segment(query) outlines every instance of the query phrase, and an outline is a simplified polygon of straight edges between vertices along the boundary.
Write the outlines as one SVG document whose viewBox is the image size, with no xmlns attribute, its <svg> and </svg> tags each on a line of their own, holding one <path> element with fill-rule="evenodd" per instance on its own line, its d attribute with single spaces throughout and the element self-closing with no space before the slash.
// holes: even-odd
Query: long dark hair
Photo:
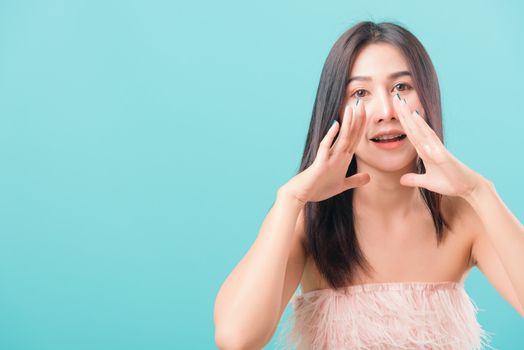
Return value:
<svg viewBox="0 0 524 350">
<path fill-rule="evenodd" d="M 434 130 L 441 140 L 443 139 L 441 101 L 437 76 L 430 58 L 423 46 L 415 36 L 403 27 L 392 23 L 375 23 L 367 21 L 358 23 L 343 33 L 333 46 L 329 53 L 322 70 L 299 172 L 303 171 L 313 163 L 321 141 L 326 134 L 333 120 L 337 119 L 344 99 L 348 76 L 359 50 L 369 43 L 388 43 L 398 48 L 406 60 L 412 75 L 414 86 L 426 115 L 429 126 Z M 341 288 L 352 283 L 356 267 L 360 267 L 365 273 L 369 273 L 370 265 L 361 250 L 356 236 L 352 203 L 353 193 L 352 189 L 323 201 L 306 203 L 304 215 L 306 238 L 303 244 L 307 255 L 313 258 L 319 271 L 332 288 Z M 431 214 L 436 232 L 438 246 L 443 241 L 444 227 L 449 227 L 441 212 L 441 195 L 423 188 L 419 188 L 426 205 Z M 354 156 L 345 175 L 348 177 L 355 174 L 357 169 L 356 159 Z M 422 160 L 417 156 L 416 166 L 418 174 L 423 174 L 425 170 Z"/>
</svg>

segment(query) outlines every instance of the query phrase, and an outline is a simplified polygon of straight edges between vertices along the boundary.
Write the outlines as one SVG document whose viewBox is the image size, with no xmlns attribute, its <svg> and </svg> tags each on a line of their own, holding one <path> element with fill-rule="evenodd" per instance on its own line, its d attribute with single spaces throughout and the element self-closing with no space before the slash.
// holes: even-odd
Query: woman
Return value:
<svg viewBox="0 0 524 350">
<path fill-rule="evenodd" d="M 439 84 L 432 62 L 420 42 L 406 29 L 391 23 L 360 22 L 347 31 L 333 45 L 323 69 L 299 173 L 277 190 L 276 200 L 263 223 L 255 243 L 227 278 L 217 296 L 214 315 L 216 328 L 215 339 L 220 349 L 260 349 L 271 340 L 287 305 L 300 283 L 302 293 L 292 298 L 293 312 L 279 340 L 302 349 L 478 349 L 489 341 L 489 335 L 476 321 L 476 308 L 465 292 L 463 284 L 468 272 L 476 265 L 506 300 L 524 317 L 524 228 L 499 198 L 492 183 L 459 161 L 443 145 Z"/>
</svg>

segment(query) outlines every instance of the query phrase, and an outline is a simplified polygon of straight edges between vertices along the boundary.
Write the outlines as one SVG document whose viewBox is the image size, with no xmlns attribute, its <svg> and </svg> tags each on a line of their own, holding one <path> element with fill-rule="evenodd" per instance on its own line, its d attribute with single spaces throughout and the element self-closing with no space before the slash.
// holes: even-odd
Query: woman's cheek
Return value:
<svg viewBox="0 0 524 350">
<path fill-rule="evenodd" d="M 359 154 L 360 155 L 365 153 L 366 144 L 367 140 L 366 139 L 364 134 L 358 143 L 357 146 L 355 150 L 355 154 Z"/>
</svg>

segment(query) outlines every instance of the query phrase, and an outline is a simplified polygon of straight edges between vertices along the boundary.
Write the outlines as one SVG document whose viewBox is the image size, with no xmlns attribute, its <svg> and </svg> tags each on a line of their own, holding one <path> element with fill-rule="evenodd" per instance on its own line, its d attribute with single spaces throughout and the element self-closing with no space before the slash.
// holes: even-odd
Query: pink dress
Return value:
<svg viewBox="0 0 524 350">
<path fill-rule="evenodd" d="M 481 349 L 485 345 L 492 348 L 489 344 L 491 336 L 477 323 L 476 314 L 478 309 L 465 291 L 462 282 L 397 282 L 364 284 L 349 286 L 339 290 L 329 289 L 322 289 L 294 295 L 291 301 L 293 311 L 286 321 L 277 339 L 278 349 L 317 350 L 364 349 L 455 349 L 466 350 Z"/>
</svg>

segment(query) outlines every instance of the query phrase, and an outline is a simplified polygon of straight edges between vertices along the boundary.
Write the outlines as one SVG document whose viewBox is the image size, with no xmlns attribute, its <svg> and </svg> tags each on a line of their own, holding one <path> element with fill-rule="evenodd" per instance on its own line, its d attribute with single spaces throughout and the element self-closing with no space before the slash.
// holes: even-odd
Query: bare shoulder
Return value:
<svg viewBox="0 0 524 350">
<path fill-rule="evenodd" d="M 478 217 L 476 213 L 469 203 L 461 197 L 453 196 L 442 196 L 442 206 L 441 206 L 444 217 L 449 221 L 460 227 L 460 231 L 464 233 L 471 232 L 472 227 L 471 224 L 476 221 Z"/>
<path fill-rule="evenodd" d="M 464 238 L 464 241 L 471 253 L 478 232 L 477 228 L 481 225 L 480 220 L 474 209 L 471 206 L 465 199 L 455 196 L 442 196 L 442 211 L 445 218 L 452 227 L 452 231 Z M 475 264 L 472 253 L 470 256 L 470 265 L 472 266 Z"/>
</svg>

